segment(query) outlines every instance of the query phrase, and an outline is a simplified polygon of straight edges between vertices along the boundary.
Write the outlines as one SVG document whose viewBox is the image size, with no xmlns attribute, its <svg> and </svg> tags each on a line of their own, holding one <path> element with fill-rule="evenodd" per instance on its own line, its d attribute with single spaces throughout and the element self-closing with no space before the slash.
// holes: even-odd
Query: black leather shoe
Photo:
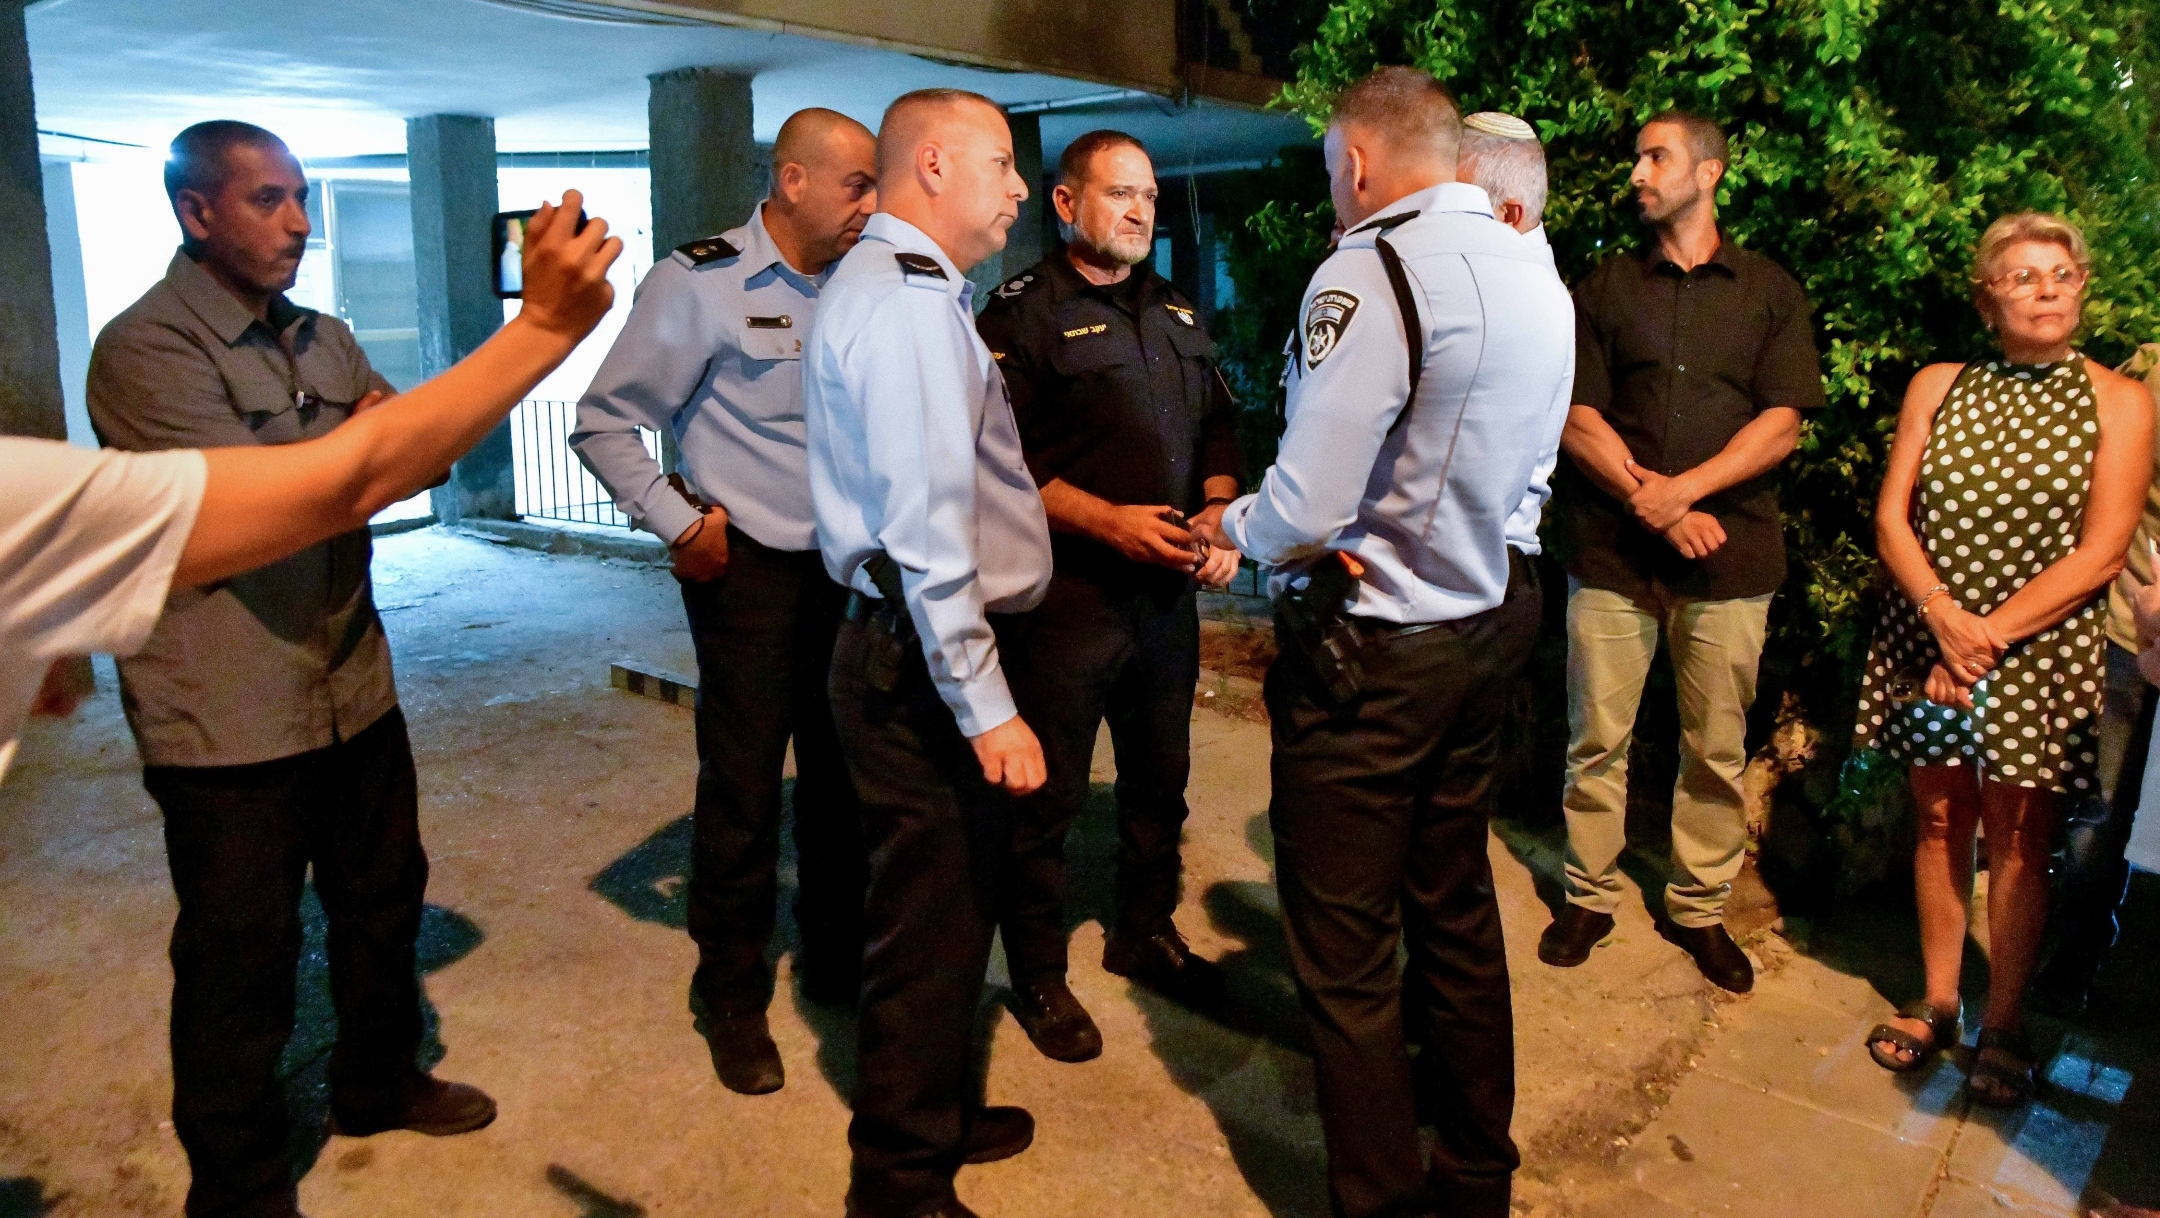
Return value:
<svg viewBox="0 0 2160 1218">
<path fill-rule="evenodd" d="M 705 1024 L 703 1030 L 717 1078 L 730 1090 L 747 1095 L 763 1095 L 779 1090 L 784 1084 L 784 1068 L 776 1046 L 771 1037 L 765 1013 L 758 1013 L 713 1020 Z"/>
<path fill-rule="evenodd" d="M 1752 964 L 1744 952 L 1732 939 L 1721 923 L 1702 927 L 1668 926 L 1665 936 L 1692 956 L 1705 977 L 1720 988 L 1736 993 L 1748 993 L 1752 988 L 1754 977 Z"/>
<path fill-rule="evenodd" d="M 972 1112 L 963 1141 L 963 1164 L 986 1164 L 1017 1156 L 1032 1144 L 1035 1128 L 1034 1118 L 1025 1109 L 1014 1106 L 988 1106 Z"/>
<path fill-rule="evenodd" d="M 1176 929 L 1172 927 L 1146 936 L 1113 931 L 1105 944 L 1103 964 L 1106 971 L 1136 982 L 1180 1003 L 1205 1006 L 1222 1000 L 1225 989 L 1225 977 L 1217 964 L 1193 954 Z"/>
<path fill-rule="evenodd" d="M 978 1214 L 955 1198 L 934 1209 L 917 1216 L 917 1218 L 982 1218 Z M 846 1218 L 872 1218 L 866 1212 L 850 1207 L 846 1212 Z"/>
<path fill-rule="evenodd" d="M 1014 989 L 1009 1005 L 1017 1021 L 1035 1045 L 1046 1057 L 1063 1062 L 1083 1062 L 1099 1056 L 1103 1046 L 1100 1031 L 1062 979 L 1051 979 L 1018 986 Z"/>
<path fill-rule="evenodd" d="M 418 1071 L 398 1087 L 390 1103 L 380 1106 L 343 1105 L 332 1097 L 332 1131 L 343 1136 L 362 1137 L 393 1130 L 406 1130 L 434 1136 L 449 1136 L 477 1130 L 490 1124 L 497 1115 L 496 1103 L 485 1093 L 474 1086 L 440 1080 Z"/>
<path fill-rule="evenodd" d="M 1615 926 L 1615 919 L 1610 915 L 1597 913 L 1575 903 L 1567 903 L 1541 935 L 1538 947 L 1538 958 L 1545 963 L 1557 967 L 1575 967 L 1585 962 L 1597 944 L 1611 934 Z"/>
</svg>

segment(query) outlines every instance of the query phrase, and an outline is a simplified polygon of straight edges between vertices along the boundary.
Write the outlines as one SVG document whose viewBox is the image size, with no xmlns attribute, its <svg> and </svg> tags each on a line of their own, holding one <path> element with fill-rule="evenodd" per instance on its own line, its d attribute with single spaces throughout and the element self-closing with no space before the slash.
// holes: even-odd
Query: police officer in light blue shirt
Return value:
<svg viewBox="0 0 2160 1218">
<path fill-rule="evenodd" d="M 1026 794 L 1044 783 L 1043 749 L 1016 712 L 1002 660 L 1017 615 L 1041 602 L 1052 570 L 1047 522 L 996 363 L 974 327 L 966 269 L 999 252 L 1028 189 L 1013 168 L 1012 140 L 1002 112 L 980 95 L 931 89 L 901 97 L 884 115 L 878 145 L 880 210 L 829 281 L 805 360 L 811 491 L 827 570 L 853 590 L 830 670 L 833 707 L 849 772 L 860 795 L 871 860 L 847 1213 L 855 1218 L 966 1218 L 952 1185 L 958 1166 L 1014 1156 L 1033 1140 L 1033 1120 L 1023 1109 L 979 1107 L 971 1068 L 973 1035 L 1012 832 L 1007 794 Z"/>
<path fill-rule="evenodd" d="M 1542 245 L 1496 220 L 1484 190 L 1456 181 L 1461 122 L 1449 92 L 1421 70 L 1396 66 L 1350 86 L 1337 100 L 1325 143 L 1336 209 L 1348 231 L 1306 290 L 1279 455 L 1257 492 L 1195 522 L 1273 569 L 1280 653 L 1266 689 L 1274 745 L 1271 823 L 1288 945 L 1310 1023 L 1333 1209 L 1342 1218 L 1425 1215 L 1503 1218 L 1511 1208 L 1513 1051 L 1508 975 L 1487 853 L 1486 798 L 1508 691 L 1536 640 L 1540 601 L 1530 560 L 1510 544 L 1510 524 L 1557 442 L 1568 411 L 1573 352 L 1571 305 Z M 1421 1147 L 1404 1033 L 1410 1028 L 1426 1044 L 1426 1073 L 1443 1096 L 1429 1166 Z M 1405 933 L 1410 985 L 1394 962 Z"/>
<path fill-rule="evenodd" d="M 743 227 L 679 247 L 647 274 L 627 323 L 580 404 L 572 446 L 635 523 L 669 542 L 698 657 L 700 692 L 696 713 L 698 760 L 687 926 L 700 951 L 691 999 L 721 1082 L 739 1092 L 758 1095 L 783 1085 L 782 1063 L 765 1021 L 774 981 L 765 953 L 774 924 L 783 767 L 791 735 L 798 768 L 793 805 L 799 880 L 795 913 L 802 941 L 794 972 L 812 1001 L 852 1006 L 858 990 L 864 860 L 856 800 L 840 759 L 824 684 L 846 591 L 826 577 L 816 546 L 802 400 L 802 356 L 829 268 L 855 243 L 875 204 L 874 136 L 859 123 L 829 110 L 805 110 L 785 122 L 774 145 L 773 190 Z M 671 431 L 679 443 L 685 480 L 665 474 L 638 432 Z"/>
</svg>

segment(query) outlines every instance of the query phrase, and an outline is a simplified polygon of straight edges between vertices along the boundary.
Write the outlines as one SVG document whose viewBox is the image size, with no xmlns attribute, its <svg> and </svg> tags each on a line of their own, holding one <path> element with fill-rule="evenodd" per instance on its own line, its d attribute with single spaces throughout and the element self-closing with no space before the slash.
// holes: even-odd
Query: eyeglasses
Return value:
<svg viewBox="0 0 2160 1218">
<path fill-rule="evenodd" d="M 2026 299 L 2035 295 L 2045 281 L 2073 293 L 2083 288 L 2089 276 L 2084 268 L 2066 264 L 2045 272 L 2029 267 L 2018 268 L 1988 281 L 1989 285 L 2002 290 L 2010 299 Z"/>
</svg>

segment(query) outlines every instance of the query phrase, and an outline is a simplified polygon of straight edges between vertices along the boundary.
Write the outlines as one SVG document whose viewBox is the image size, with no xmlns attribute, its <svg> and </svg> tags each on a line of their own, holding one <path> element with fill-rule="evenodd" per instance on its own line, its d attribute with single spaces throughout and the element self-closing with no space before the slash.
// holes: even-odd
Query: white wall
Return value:
<svg viewBox="0 0 2160 1218">
<path fill-rule="evenodd" d="M 616 291 L 615 307 L 578 349 L 531 393 L 533 398 L 573 400 L 583 395 L 626 318 L 635 289 L 651 266 L 650 172 L 637 168 L 508 168 L 498 171 L 499 206 L 504 210 L 520 210 L 559 200 L 565 189 L 577 188 L 584 196 L 586 214 L 608 220 L 611 234 L 623 239 L 625 250 L 609 274 Z M 505 301 L 505 318 L 515 316 L 519 301 Z"/>
</svg>

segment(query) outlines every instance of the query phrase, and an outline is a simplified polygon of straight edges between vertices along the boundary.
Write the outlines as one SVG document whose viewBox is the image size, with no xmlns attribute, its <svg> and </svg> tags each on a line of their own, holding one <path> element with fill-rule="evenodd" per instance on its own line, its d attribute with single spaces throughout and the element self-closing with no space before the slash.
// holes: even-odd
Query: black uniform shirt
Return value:
<svg viewBox="0 0 2160 1218">
<path fill-rule="evenodd" d="M 1810 323 L 1810 305 L 1798 282 L 1767 257 L 1732 244 L 1728 237 L 1710 261 L 1684 272 L 1656 248 L 1609 257 L 1575 291 L 1578 346 L 1573 402 L 1598 410 L 1625 442 L 1638 465 L 1670 477 L 1714 458 L 1761 411 L 1782 406 L 1806 411 L 1824 405 L 1820 363 Z M 1771 593 L 1784 581 L 1785 559 L 1777 497 L 1769 474 L 1707 497 L 1695 506 L 1719 519 L 1728 541 L 1706 559 L 1688 560 L 1568 461 L 1562 463 L 1555 489 L 1556 552 L 1571 575 L 1589 586 L 1630 593 L 1657 587 L 1689 599 L 1734 599 Z"/>
<path fill-rule="evenodd" d="M 1232 399 L 1215 366 L 1215 347 L 1187 299 L 1144 263 L 1123 283 L 1097 287 L 1084 278 L 1060 250 L 996 290 L 977 323 L 1004 376 L 1027 460 L 1038 485 L 1057 479 L 1117 505 L 1164 504 L 1191 515 L 1203 508 L 1207 478 L 1241 475 Z M 1052 534 L 1055 570 L 1118 586 L 1182 577 L 1168 569 L 1133 563 L 1099 542 L 1067 533 Z"/>
</svg>

